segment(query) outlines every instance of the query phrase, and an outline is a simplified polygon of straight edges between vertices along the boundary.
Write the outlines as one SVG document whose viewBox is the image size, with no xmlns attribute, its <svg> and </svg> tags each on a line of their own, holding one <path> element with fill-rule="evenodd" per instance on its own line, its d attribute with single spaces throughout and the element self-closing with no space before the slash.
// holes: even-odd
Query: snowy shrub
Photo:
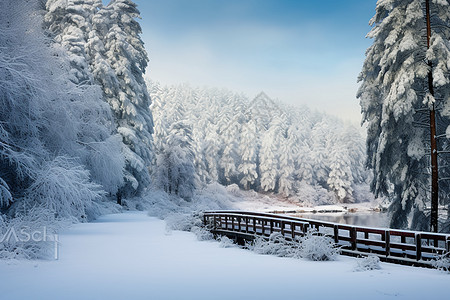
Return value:
<svg viewBox="0 0 450 300">
<path fill-rule="evenodd" d="M 356 265 L 354 269 L 354 271 L 361 271 L 376 270 L 381 269 L 380 260 L 378 256 L 373 255 L 369 255 L 369 256 L 356 259 Z"/>
<path fill-rule="evenodd" d="M 300 238 L 300 257 L 315 261 L 324 261 L 335 260 L 339 253 L 339 249 L 332 239 L 328 236 L 321 235 L 314 229 L 310 229 L 304 236 Z"/>
<path fill-rule="evenodd" d="M 251 242 L 246 244 L 247 248 L 259 254 L 269 255 L 273 255 L 281 257 L 298 257 L 298 243 L 293 242 L 286 240 L 284 236 L 277 232 L 270 234 L 269 238 L 258 236 Z"/>
<path fill-rule="evenodd" d="M 136 198 L 127 199 L 126 202 L 130 209 L 138 209 L 138 205 L 142 210 L 147 210 L 149 216 L 152 216 L 164 219 L 170 215 L 175 213 L 184 211 L 181 207 L 180 201 L 186 202 L 180 198 L 172 196 L 166 193 L 162 190 L 149 190 L 144 196 Z"/>
<path fill-rule="evenodd" d="M 166 230 L 170 232 L 170 230 L 188 231 L 194 233 L 197 237 L 197 239 L 201 241 L 214 239 L 214 235 L 210 232 L 208 228 L 203 225 L 202 220 L 202 214 L 194 212 L 190 214 L 175 213 L 169 215 L 165 218 L 166 224 Z"/>
<path fill-rule="evenodd" d="M 30 187 L 26 196 L 29 202 L 33 202 L 38 203 L 60 217 L 75 217 L 80 219 L 85 217 L 85 209 L 91 205 L 92 201 L 100 199 L 103 194 L 100 186 L 91 182 L 89 176 L 89 172 L 81 166 L 76 164 L 74 160 L 66 157 L 57 157 L 52 161 L 45 163 L 37 173 L 36 179 Z"/>
<path fill-rule="evenodd" d="M 196 235 L 198 240 L 201 241 L 213 240 L 214 239 L 214 235 L 206 228 L 204 227 L 194 226 L 193 228 L 192 226 L 191 232 L 192 232 Z"/>
<path fill-rule="evenodd" d="M 202 222 L 198 215 L 193 214 L 173 213 L 175 214 L 168 215 L 165 219 L 166 223 L 166 227 L 171 230 L 188 231 L 192 231 L 193 228 L 202 226 Z"/>
<path fill-rule="evenodd" d="M 226 236 L 219 236 L 218 238 L 219 244 L 221 248 L 229 248 L 236 247 L 236 245 L 233 240 L 229 238 Z"/>
<path fill-rule="evenodd" d="M 226 188 L 227 191 L 234 196 L 241 196 L 241 194 L 242 194 L 240 189 L 238 185 L 236 184 L 230 184 L 232 185 L 228 185 Z"/>
<path fill-rule="evenodd" d="M 35 207 L 30 209 L 24 214 L 20 214 L 13 218 L 8 218 L 4 215 L 0 216 L 0 259 L 50 259 L 54 257 L 55 234 L 62 228 L 67 227 L 70 223 L 66 220 L 59 219 L 52 217 L 52 212 L 43 208 Z"/>
<path fill-rule="evenodd" d="M 439 270 L 447 272 L 450 272 L 450 253 L 446 253 L 437 257 L 432 263 L 433 267 Z"/>
</svg>

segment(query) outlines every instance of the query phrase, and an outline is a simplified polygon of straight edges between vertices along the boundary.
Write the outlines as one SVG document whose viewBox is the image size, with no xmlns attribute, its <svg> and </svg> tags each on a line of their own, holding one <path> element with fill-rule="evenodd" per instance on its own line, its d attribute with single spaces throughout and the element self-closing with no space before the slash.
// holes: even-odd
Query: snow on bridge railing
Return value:
<svg viewBox="0 0 450 300">
<path fill-rule="evenodd" d="M 315 228 L 320 234 L 327 235 L 333 238 L 335 243 L 341 246 L 341 254 L 353 256 L 378 255 L 382 261 L 418 266 L 430 267 L 433 260 L 450 252 L 450 234 L 444 234 L 393 229 L 365 227 L 342 224 L 273 214 L 241 211 L 206 211 L 203 215 L 203 221 L 210 229 L 215 234 L 227 235 L 234 238 L 239 242 L 253 239 L 257 236 L 268 236 L 275 232 L 281 233 L 285 238 L 294 240 L 296 237 L 303 236 L 309 228 Z"/>
</svg>

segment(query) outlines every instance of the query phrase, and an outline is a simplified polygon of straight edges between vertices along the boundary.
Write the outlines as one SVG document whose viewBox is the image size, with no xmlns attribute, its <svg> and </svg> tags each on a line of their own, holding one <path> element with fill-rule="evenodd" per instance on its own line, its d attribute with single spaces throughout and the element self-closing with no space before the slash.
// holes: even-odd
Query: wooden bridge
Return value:
<svg viewBox="0 0 450 300">
<path fill-rule="evenodd" d="M 286 239 L 291 240 L 304 235 L 309 228 L 315 228 L 320 234 L 332 237 L 335 243 L 341 247 L 341 255 L 357 256 L 377 255 L 382 261 L 400 264 L 425 267 L 431 267 L 434 259 L 439 256 L 450 252 L 450 234 L 440 234 L 434 233 L 364 227 L 333 223 L 274 214 L 237 211 L 206 211 L 203 216 L 203 222 L 212 233 L 219 235 L 225 235 L 242 244 L 247 240 L 252 240 L 257 236 L 269 236 L 275 232 L 281 233 Z"/>
</svg>

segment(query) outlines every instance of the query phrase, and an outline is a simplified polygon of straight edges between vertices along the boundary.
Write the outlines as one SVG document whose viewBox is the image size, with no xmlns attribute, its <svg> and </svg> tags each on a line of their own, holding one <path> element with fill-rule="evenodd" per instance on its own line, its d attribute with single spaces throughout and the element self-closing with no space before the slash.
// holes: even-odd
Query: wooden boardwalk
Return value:
<svg viewBox="0 0 450 300">
<path fill-rule="evenodd" d="M 400 264 L 425 267 L 431 267 L 434 259 L 439 256 L 450 252 L 450 234 L 443 234 L 379 228 L 362 227 L 280 215 L 240 211 L 206 211 L 203 216 L 203 221 L 214 234 L 229 236 L 241 244 L 246 240 L 251 240 L 258 236 L 263 236 L 267 237 L 274 232 L 279 232 L 287 239 L 293 240 L 297 237 L 303 236 L 309 228 L 314 228 L 321 234 L 332 237 L 335 243 L 341 247 L 341 255 L 358 256 L 377 255 L 382 261 Z"/>
</svg>

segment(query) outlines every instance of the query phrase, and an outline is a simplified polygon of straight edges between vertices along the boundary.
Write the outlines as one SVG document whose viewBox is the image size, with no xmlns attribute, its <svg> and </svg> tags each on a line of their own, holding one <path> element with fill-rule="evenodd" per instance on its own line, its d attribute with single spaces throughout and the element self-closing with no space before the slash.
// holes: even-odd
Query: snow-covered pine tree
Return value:
<svg viewBox="0 0 450 300">
<path fill-rule="evenodd" d="M 280 146 L 280 141 L 283 137 L 283 125 L 282 121 L 279 117 L 275 117 L 270 123 L 267 131 L 263 135 L 261 143 L 261 148 L 259 154 L 259 161 L 260 181 L 261 189 L 264 191 L 276 191 L 278 181 L 279 159 L 280 154 L 279 150 Z"/>
<path fill-rule="evenodd" d="M 346 150 L 343 145 L 341 146 L 335 146 L 330 155 L 330 169 L 329 176 L 327 182 L 330 190 L 334 192 L 339 202 L 354 202 L 352 195 L 353 191 L 352 186 L 353 180 L 350 161 L 349 154 Z"/>
<path fill-rule="evenodd" d="M 298 152 L 298 141 L 293 131 L 288 129 L 286 134 L 287 136 L 282 139 L 280 143 L 279 154 L 280 152 L 279 165 L 279 182 L 278 193 L 279 193 L 287 197 L 294 194 L 294 178 L 296 167 L 296 156 Z"/>
<path fill-rule="evenodd" d="M 311 148 L 309 159 L 311 159 L 311 165 L 313 169 L 313 180 L 314 184 L 318 184 L 324 187 L 328 186 L 327 185 L 328 175 L 330 167 L 329 164 L 329 155 L 330 147 L 334 146 L 333 143 L 327 142 L 331 139 L 334 139 L 333 135 L 334 131 L 330 125 L 326 120 L 322 120 L 313 125 L 311 136 L 312 136 L 312 141 L 310 146 L 310 150 Z"/>
<path fill-rule="evenodd" d="M 195 172 L 192 133 L 190 126 L 181 121 L 172 124 L 167 138 L 167 142 L 162 153 L 157 155 L 156 176 L 157 184 L 169 194 L 174 194 L 189 201 L 192 197 L 195 189 L 197 185 L 198 179 Z"/>
<path fill-rule="evenodd" d="M 70 80 L 77 84 L 91 84 L 93 80 L 92 74 L 90 72 L 87 60 L 87 52 L 86 48 L 87 40 L 87 35 L 92 29 L 91 20 L 102 0 L 78 0 L 72 1 L 46 0 L 46 13 L 44 17 L 44 26 L 48 31 L 50 35 L 57 43 L 61 45 L 68 54 L 71 63 Z"/>
<path fill-rule="evenodd" d="M 136 20 L 140 15 L 135 3 L 129 0 L 113 0 L 106 6 L 101 8 L 98 14 L 108 26 L 98 26 L 96 30 L 106 30 L 98 32 L 98 36 L 102 39 L 105 49 L 106 60 L 114 71 L 117 78 L 118 85 L 115 91 L 110 95 L 106 93 L 107 99 L 115 115 L 117 124 L 117 131 L 122 135 L 125 146 L 123 150 L 126 161 L 126 177 L 127 185 L 120 191 L 126 195 L 138 193 L 148 186 L 150 179 L 149 168 L 153 160 L 152 143 L 153 119 L 149 107 L 151 102 L 143 76 L 148 60 L 147 54 L 140 36 L 142 29 Z"/>
<path fill-rule="evenodd" d="M 363 116 L 363 121 L 367 126 L 367 166 L 373 169 L 374 175 L 371 188 L 376 195 L 388 195 L 393 184 L 393 201 L 391 206 L 392 214 L 391 227 L 408 227 L 408 215 L 413 209 L 415 217 L 411 226 L 415 228 L 426 229 L 420 220 L 424 218 L 424 209 L 430 198 L 430 155 L 431 151 L 430 142 L 435 136 L 439 136 L 438 146 L 443 144 L 444 132 L 430 133 L 433 122 L 432 115 L 436 115 L 437 127 L 445 130 L 449 123 L 448 114 L 443 111 L 444 99 L 448 98 L 450 87 L 448 64 L 450 32 L 449 19 L 450 13 L 449 2 L 445 0 L 378 0 L 376 12 L 370 23 L 373 27 L 368 36 L 373 39 L 373 45 L 367 50 L 365 63 L 358 80 L 362 82 L 357 96 L 360 100 Z M 431 13 L 431 29 L 427 34 L 427 10 L 429 4 Z M 426 37 L 430 37 L 428 51 Z"/>
<path fill-rule="evenodd" d="M 257 132 L 256 125 L 253 120 L 248 120 L 250 121 L 242 126 L 241 138 L 239 147 L 239 151 L 241 159 L 241 162 L 238 168 L 241 176 L 240 182 L 241 186 L 245 189 L 250 189 L 255 184 L 257 179 L 258 179 L 257 166 L 258 149 L 256 140 L 257 136 Z"/>
</svg>

